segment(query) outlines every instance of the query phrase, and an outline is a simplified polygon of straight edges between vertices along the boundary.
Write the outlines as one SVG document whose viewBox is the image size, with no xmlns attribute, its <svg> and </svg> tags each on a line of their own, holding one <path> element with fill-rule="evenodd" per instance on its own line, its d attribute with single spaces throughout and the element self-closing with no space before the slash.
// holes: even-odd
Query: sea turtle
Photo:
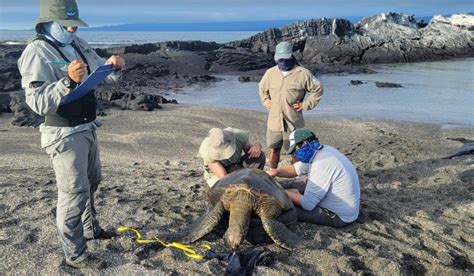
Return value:
<svg viewBox="0 0 474 276">
<path fill-rule="evenodd" d="M 288 229 L 282 221 L 281 217 L 285 216 L 284 222 L 296 222 L 296 212 L 293 204 L 279 183 L 263 171 L 255 169 L 243 169 L 234 172 L 219 180 L 209 191 L 209 198 L 213 208 L 203 217 L 180 234 L 180 240 L 184 242 L 193 242 L 201 238 L 212 231 L 223 219 L 225 212 L 229 211 L 229 221 L 227 230 L 224 236 L 228 245 L 234 250 L 238 248 L 241 243 L 245 238 L 247 234 L 252 215 L 259 217 L 261 221 L 261 225 L 270 238 L 277 244 L 283 248 L 291 250 L 299 243 L 299 237 Z"/>
</svg>

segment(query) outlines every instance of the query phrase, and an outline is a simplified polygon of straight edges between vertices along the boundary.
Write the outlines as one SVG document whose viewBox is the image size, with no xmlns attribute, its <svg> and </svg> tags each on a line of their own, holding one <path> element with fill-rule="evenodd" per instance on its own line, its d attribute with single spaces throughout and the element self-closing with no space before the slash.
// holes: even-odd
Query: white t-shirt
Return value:
<svg viewBox="0 0 474 276">
<path fill-rule="evenodd" d="M 359 216 L 360 194 L 360 189 L 358 176 L 356 171 L 351 162 L 340 152 L 336 149 L 326 145 L 317 153 L 312 163 L 306 163 L 298 162 L 294 164 L 297 175 L 308 175 L 308 179 L 306 188 L 300 202 L 302 208 L 309 211 L 313 210 L 317 206 L 325 208 L 338 215 L 341 220 L 347 223 L 353 222 Z"/>
</svg>

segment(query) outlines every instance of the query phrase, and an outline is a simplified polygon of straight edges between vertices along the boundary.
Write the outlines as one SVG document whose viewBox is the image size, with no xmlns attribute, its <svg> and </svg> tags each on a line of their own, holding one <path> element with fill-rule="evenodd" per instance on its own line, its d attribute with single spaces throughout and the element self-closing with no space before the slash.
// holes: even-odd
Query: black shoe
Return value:
<svg viewBox="0 0 474 276">
<path fill-rule="evenodd" d="M 69 266 L 74 268 L 83 269 L 100 269 L 105 268 L 106 264 L 105 261 L 102 260 L 94 256 L 89 254 L 86 258 L 80 261 L 76 262 L 71 262 L 67 261 L 64 263 Z"/>
<path fill-rule="evenodd" d="M 95 235 L 93 236 L 95 237 L 86 237 L 86 240 L 99 239 L 110 239 L 118 236 L 118 233 L 114 230 L 107 230 L 101 229 L 99 233 Z"/>
</svg>

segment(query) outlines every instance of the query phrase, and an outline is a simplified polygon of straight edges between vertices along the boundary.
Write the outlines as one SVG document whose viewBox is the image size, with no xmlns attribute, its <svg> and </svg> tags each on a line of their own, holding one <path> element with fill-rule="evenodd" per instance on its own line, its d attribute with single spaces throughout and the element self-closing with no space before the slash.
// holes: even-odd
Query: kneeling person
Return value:
<svg viewBox="0 0 474 276">
<path fill-rule="evenodd" d="M 216 128 L 212 128 L 209 132 L 207 137 L 202 142 L 197 157 L 202 158 L 204 162 L 204 177 L 208 185 L 211 187 L 220 179 L 229 173 L 242 168 L 254 168 L 263 169 L 265 162 L 265 156 L 261 149 L 261 145 L 257 143 L 253 144 L 249 142 L 249 133 L 242 130 L 228 127 L 224 129 Z"/>
<path fill-rule="evenodd" d="M 276 169 L 272 169 L 267 172 L 270 176 L 290 177 L 303 176 L 308 176 L 302 181 L 296 181 L 282 184 L 286 190 L 289 197 L 297 207 L 298 220 L 323 225 L 335 227 L 343 227 L 353 222 L 358 218 L 360 201 L 360 189 L 358 175 L 352 163 L 340 152 L 336 149 L 330 146 L 320 144 L 314 133 L 307 129 L 302 128 L 296 130 L 291 133 L 289 138 L 290 142 L 288 153 L 293 154 L 299 161 L 291 165 Z"/>
</svg>

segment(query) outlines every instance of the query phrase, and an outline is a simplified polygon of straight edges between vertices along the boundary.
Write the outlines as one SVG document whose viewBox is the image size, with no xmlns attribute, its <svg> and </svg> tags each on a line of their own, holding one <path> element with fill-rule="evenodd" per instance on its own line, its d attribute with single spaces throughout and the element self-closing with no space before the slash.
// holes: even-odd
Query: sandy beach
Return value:
<svg viewBox="0 0 474 276">
<path fill-rule="evenodd" d="M 442 159 L 463 144 L 446 138 L 462 138 L 474 140 L 474 128 L 443 128 L 434 124 L 314 117 L 305 119 L 307 127 L 314 130 L 322 143 L 337 147 L 353 162 L 359 173 L 361 185 L 361 215 L 357 222 L 347 228 L 337 229 L 298 222 L 294 231 L 305 240 L 301 247 L 291 252 L 272 244 L 257 246 L 273 253 L 274 261 L 268 266 L 257 266 L 255 272 L 259 275 L 332 275 L 336 274 L 421 275 L 468 275 L 474 273 L 474 230 L 472 223 L 474 216 L 473 190 L 474 174 L 473 155 Z M 207 187 L 202 176 L 201 161 L 195 158 L 200 143 L 210 128 L 230 126 L 247 130 L 251 133 L 251 141 L 265 144 L 266 114 L 257 112 L 179 105 L 165 105 L 163 110 L 148 112 L 108 110 L 98 134 L 103 168 L 103 180 L 96 195 L 96 209 L 103 228 L 130 226 L 139 229 L 146 238 L 160 233 L 179 230 L 205 213 L 207 202 Z M 35 128 L 18 128 L 10 125 L 11 114 L 2 114 L 0 118 L 0 257 L 0 274 L 34 274 L 45 275 L 79 273 L 98 275 L 163 274 L 181 275 L 196 274 L 224 274 L 226 263 L 216 259 L 196 261 L 188 258 L 178 250 L 156 246 L 148 247 L 135 244 L 128 232 L 112 240 L 88 241 L 89 250 L 96 253 L 107 261 L 108 267 L 102 271 L 86 270 L 81 271 L 59 266 L 63 257 L 56 231 L 54 214 L 57 194 L 55 177 L 49 158 L 40 146 L 40 133 Z M 228 252 L 223 239 L 214 233 L 193 244 L 209 243 L 215 252 Z M 257 247 L 246 242 L 240 250 L 247 251 Z M 283 164 L 289 163 L 289 156 L 284 156 Z"/>
</svg>

